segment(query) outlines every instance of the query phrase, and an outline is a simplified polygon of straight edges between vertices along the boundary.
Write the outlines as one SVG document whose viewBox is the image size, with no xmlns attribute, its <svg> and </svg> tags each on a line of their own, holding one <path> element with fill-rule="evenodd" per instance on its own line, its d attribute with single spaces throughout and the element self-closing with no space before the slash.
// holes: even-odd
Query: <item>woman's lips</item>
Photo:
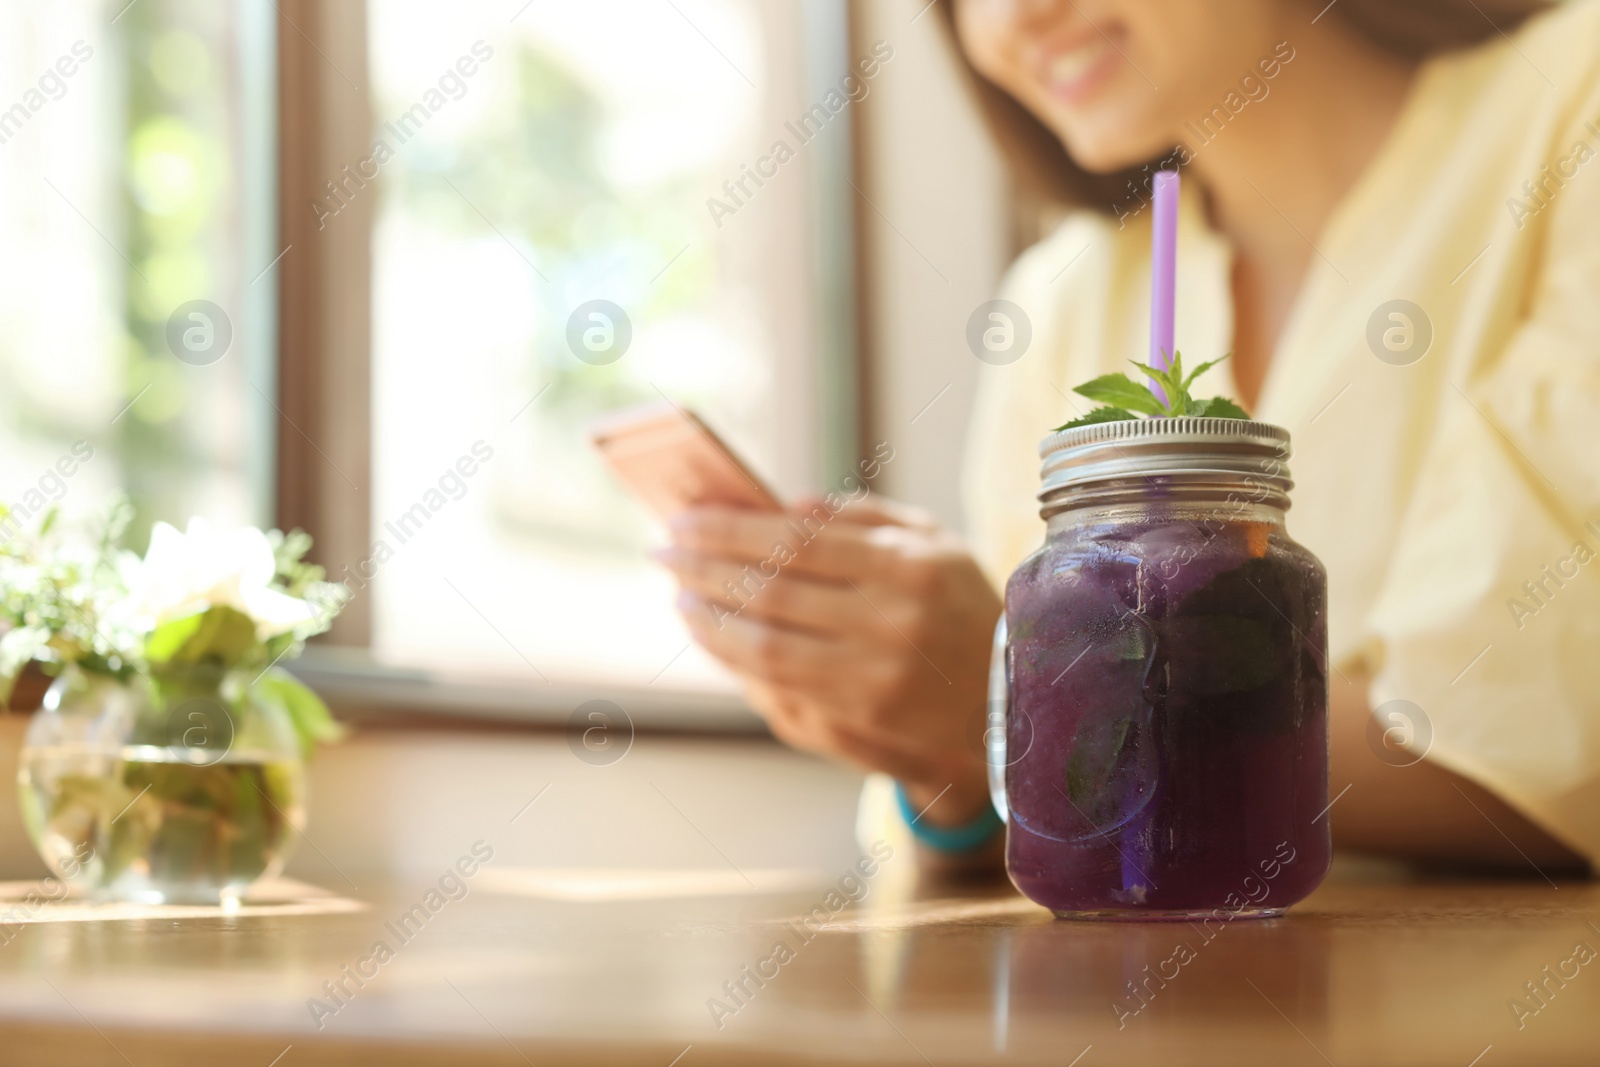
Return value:
<svg viewBox="0 0 1600 1067">
<path fill-rule="evenodd" d="M 1041 82 L 1051 96 L 1063 102 L 1070 103 L 1081 100 L 1109 77 L 1121 56 L 1108 37 L 1096 33 L 1093 37 L 1070 49 L 1054 51 L 1046 56 L 1041 66 Z"/>
</svg>

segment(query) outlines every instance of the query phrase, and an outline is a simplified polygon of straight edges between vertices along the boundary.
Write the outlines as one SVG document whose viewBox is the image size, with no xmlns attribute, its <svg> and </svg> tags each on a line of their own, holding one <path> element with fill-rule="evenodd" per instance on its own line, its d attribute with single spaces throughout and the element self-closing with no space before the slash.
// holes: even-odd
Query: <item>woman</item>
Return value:
<svg viewBox="0 0 1600 1067">
<path fill-rule="evenodd" d="M 990 630 L 1001 608 L 995 587 L 1043 538 L 1035 506 L 1038 438 L 1079 412 L 1070 387 L 1140 356 L 1146 347 L 1150 169 L 1182 167 L 1177 348 L 1196 360 L 1234 353 L 1204 384 L 1294 434 L 1294 536 L 1321 556 L 1330 573 L 1334 827 L 1337 845 L 1413 857 L 1580 871 L 1600 854 L 1600 562 L 1600 340 L 1600 148 L 1600 0 L 1342 0 L 947 0 L 942 6 L 1001 138 L 1036 186 L 1071 209 L 1061 226 L 1015 265 L 1004 293 L 1030 316 L 1034 343 L 1019 361 L 984 368 L 966 475 L 976 559 L 925 517 L 885 503 L 847 506 L 757 597 L 735 603 L 723 584 L 790 536 L 779 519 L 702 509 L 683 518 L 666 559 L 684 585 L 680 605 L 700 642 L 743 677 L 751 699 L 784 741 L 896 776 L 924 834 L 981 827 L 988 816 L 979 738 Z M 1390 727 L 1421 761 L 1405 767 L 1375 735 Z M 979 833 L 961 863 L 993 863 L 994 841 Z M 1399 698 L 1423 709 L 1397 721 L 1382 706 Z"/>
</svg>

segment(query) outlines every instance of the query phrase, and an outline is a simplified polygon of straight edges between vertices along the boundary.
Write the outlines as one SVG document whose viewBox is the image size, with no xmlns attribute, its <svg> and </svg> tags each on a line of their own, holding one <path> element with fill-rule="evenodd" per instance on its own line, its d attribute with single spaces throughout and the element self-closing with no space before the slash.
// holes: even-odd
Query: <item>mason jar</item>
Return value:
<svg viewBox="0 0 1600 1067">
<path fill-rule="evenodd" d="M 1179 417 L 1110 422 L 1057 432 L 1041 442 L 1041 514 L 1047 524 L 1045 542 L 1010 575 L 991 674 L 990 776 L 997 809 L 1007 816 L 1006 869 L 1019 891 L 1065 918 L 1194 919 L 1274 916 L 1309 894 L 1325 875 L 1332 854 L 1328 817 L 1329 744 L 1325 570 L 1315 556 L 1288 536 L 1290 435 L 1276 426 L 1239 420 Z"/>
</svg>

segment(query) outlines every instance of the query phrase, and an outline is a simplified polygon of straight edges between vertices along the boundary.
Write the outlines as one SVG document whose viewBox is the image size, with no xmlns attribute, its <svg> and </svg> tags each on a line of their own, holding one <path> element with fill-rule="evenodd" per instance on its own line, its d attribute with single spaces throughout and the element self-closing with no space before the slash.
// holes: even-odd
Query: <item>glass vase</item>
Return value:
<svg viewBox="0 0 1600 1067">
<path fill-rule="evenodd" d="M 33 843 L 53 873 L 93 899 L 148 903 L 233 904 L 255 883 L 279 873 L 305 820 L 307 790 L 304 758 L 293 726 L 282 705 L 265 699 L 250 674 L 203 666 L 177 667 L 127 681 L 69 666 L 57 677 L 29 725 L 19 763 L 18 783 L 24 820 Z"/>
</svg>

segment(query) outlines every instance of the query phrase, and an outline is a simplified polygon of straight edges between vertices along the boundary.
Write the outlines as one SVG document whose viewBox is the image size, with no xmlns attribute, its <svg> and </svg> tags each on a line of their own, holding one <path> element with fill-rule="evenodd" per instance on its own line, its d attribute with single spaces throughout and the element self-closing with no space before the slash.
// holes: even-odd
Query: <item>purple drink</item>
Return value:
<svg viewBox="0 0 1600 1067">
<path fill-rule="evenodd" d="M 1289 538 L 1282 524 L 1288 477 L 1277 467 L 1257 500 L 1225 499 L 1218 470 L 1171 471 L 1129 480 L 1112 457 L 1113 480 L 1046 479 L 1047 543 L 1019 566 L 1007 585 L 1007 865 L 1018 890 L 1064 916 L 1147 918 L 1275 914 L 1310 893 L 1325 875 L 1331 851 L 1327 820 L 1328 782 L 1325 573 L 1316 558 Z M 1215 468 L 1215 456 L 1203 456 L 1197 466 Z M 1161 420 L 1213 424 L 1224 420 Z"/>
</svg>

